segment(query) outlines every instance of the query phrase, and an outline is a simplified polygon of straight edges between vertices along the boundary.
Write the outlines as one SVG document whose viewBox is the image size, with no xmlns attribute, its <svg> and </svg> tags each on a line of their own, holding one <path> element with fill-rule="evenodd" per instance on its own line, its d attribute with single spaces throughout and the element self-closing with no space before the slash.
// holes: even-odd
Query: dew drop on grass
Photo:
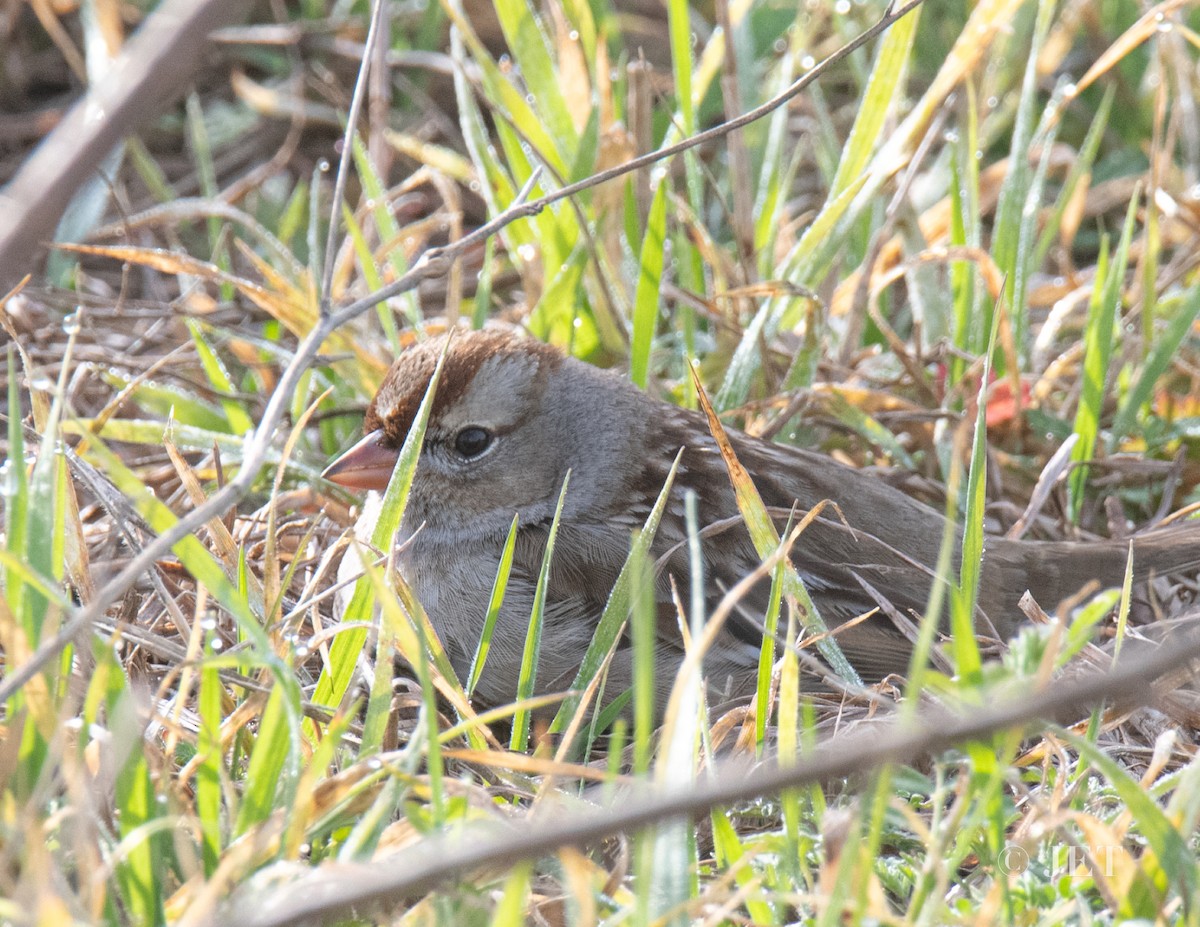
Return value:
<svg viewBox="0 0 1200 927">
<path fill-rule="evenodd" d="M 800 63 L 801 68 L 805 70 L 811 70 L 816 64 L 814 57 L 810 55 L 806 55 L 801 58 Z"/>
<path fill-rule="evenodd" d="M 570 41 L 577 42 L 580 37 L 578 31 L 574 30 L 569 30 L 568 37 Z"/>
<path fill-rule="evenodd" d="M 80 331 L 81 327 L 79 312 L 68 314 L 63 320 L 62 327 L 64 334 L 71 336 L 77 335 Z"/>
<path fill-rule="evenodd" d="M 330 162 L 326 159 L 323 158 L 319 160 L 316 165 L 318 170 L 323 173 L 327 173 L 330 169 Z"/>
<path fill-rule="evenodd" d="M 840 15 L 846 15 L 850 12 L 851 6 L 848 0 L 837 0 L 834 7 L 835 12 Z"/>
</svg>

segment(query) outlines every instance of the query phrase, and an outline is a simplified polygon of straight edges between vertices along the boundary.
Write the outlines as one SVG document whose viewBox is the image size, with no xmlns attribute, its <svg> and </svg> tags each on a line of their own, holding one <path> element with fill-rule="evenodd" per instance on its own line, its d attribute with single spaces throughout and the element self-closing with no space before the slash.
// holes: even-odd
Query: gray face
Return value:
<svg viewBox="0 0 1200 927">
<path fill-rule="evenodd" d="M 580 522 L 607 522 L 613 499 L 628 499 L 634 507 L 642 494 L 636 484 L 648 464 L 655 471 L 652 492 L 657 493 L 678 444 L 673 443 L 663 461 L 650 460 L 662 442 L 663 409 L 622 377 L 566 357 L 548 345 L 504 332 L 458 332 L 447 351 L 445 338 L 435 338 L 404 352 L 391 368 L 366 414 L 364 444 L 373 444 L 370 475 L 347 485 L 368 489 L 384 489 L 394 459 L 408 435 L 438 362 L 445 355 L 405 521 L 405 529 L 436 529 L 444 540 L 504 536 L 516 512 L 524 526 L 550 521 L 567 473 L 572 475 L 563 518 Z M 346 467 L 345 457 L 335 466 Z"/>
<path fill-rule="evenodd" d="M 549 439 L 554 411 L 543 402 L 547 378 L 536 357 L 525 353 L 493 356 L 484 362 L 458 398 L 430 423 L 416 477 L 427 489 L 426 498 L 438 500 L 454 495 L 456 513 L 473 512 L 487 527 L 506 529 L 515 511 L 526 524 L 550 516 L 545 502 L 555 499 L 568 466 L 566 459 L 568 448 Z M 444 521 L 443 510 L 435 504 L 420 516 L 431 525 Z"/>
<path fill-rule="evenodd" d="M 506 531 L 515 511 L 526 524 L 550 516 L 567 468 L 568 447 L 552 440 L 557 403 L 545 403 L 548 382 L 564 361 L 561 355 L 545 345 L 499 333 L 459 334 L 446 355 L 405 522 L 456 531 L 469 511 L 474 531 Z M 440 337 L 403 354 L 389 373 L 368 412 L 367 430 L 382 429 L 387 445 L 398 448 L 406 437 L 445 343 Z"/>
</svg>

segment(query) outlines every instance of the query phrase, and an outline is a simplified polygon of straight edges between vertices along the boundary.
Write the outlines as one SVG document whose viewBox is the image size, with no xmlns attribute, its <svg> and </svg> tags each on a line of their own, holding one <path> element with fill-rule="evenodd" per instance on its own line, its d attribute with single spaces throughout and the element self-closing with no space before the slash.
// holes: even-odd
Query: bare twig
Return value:
<svg viewBox="0 0 1200 927">
<path fill-rule="evenodd" d="M 330 874 L 319 873 L 265 896 L 257 892 L 250 906 L 220 920 L 248 927 L 280 927 L 294 923 L 319 924 L 345 920 L 367 906 L 393 906 L 421 896 L 445 880 L 489 865 L 506 865 L 543 856 L 565 846 L 579 846 L 666 820 L 705 813 L 708 809 L 771 794 L 802 785 L 857 774 L 890 763 L 902 763 L 1004 730 L 1022 729 L 1039 720 L 1062 723 L 1073 722 L 1104 700 L 1117 699 L 1123 708 L 1144 704 L 1156 697 L 1152 682 L 1200 658 L 1200 633 L 1190 631 L 1107 672 L 1091 673 L 1068 682 L 1058 681 L 1029 695 L 958 713 L 929 711 L 911 724 L 872 725 L 860 734 L 836 737 L 786 766 L 764 766 L 748 771 L 743 764 L 727 764 L 714 775 L 680 789 L 656 789 L 621 798 L 618 806 L 526 820 L 511 828 L 471 828 L 457 834 L 423 840 L 406 851 L 372 864 L 341 864 Z"/>
<path fill-rule="evenodd" d="M 28 262 L 42 242 L 50 238 L 61 215 L 78 187 L 95 173 L 96 167 L 119 141 L 159 111 L 187 84 L 207 43 L 208 33 L 235 20 L 248 7 L 237 0 L 167 0 L 149 18 L 128 44 L 112 71 L 77 102 L 45 141 L 31 155 L 7 187 L 0 192 L 0 287 L 13 282 L 27 271 Z"/>
<path fill-rule="evenodd" d="M 370 66 L 374 56 L 373 51 L 380 25 L 384 0 L 376 0 L 372 4 L 372 11 L 364 53 L 358 73 L 350 105 L 332 201 L 325 249 L 319 306 L 321 316 L 329 315 L 331 304 L 330 299 L 338 233 L 341 227 L 341 207 L 344 197 L 358 118 L 367 89 Z"/>
<path fill-rule="evenodd" d="M 683 140 L 592 175 L 585 179 L 571 184 L 528 204 L 528 208 L 538 211 L 548 205 L 629 173 L 647 167 L 740 129 L 770 114 L 794 98 L 831 68 L 922 4 L 923 0 L 911 0 L 898 8 L 893 3 L 879 20 L 819 63 L 779 94 L 748 112 Z"/>
</svg>

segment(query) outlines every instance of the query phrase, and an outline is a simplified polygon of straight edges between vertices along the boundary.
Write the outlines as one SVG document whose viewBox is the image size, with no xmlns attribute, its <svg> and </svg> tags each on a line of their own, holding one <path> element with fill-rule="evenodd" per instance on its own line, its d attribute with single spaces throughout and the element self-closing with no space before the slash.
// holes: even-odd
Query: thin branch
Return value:
<svg viewBox="0 0 1200 927">
<path fill-rule="evenodd" d="M 530 203 L 529 208 L 539 210 L 548 205 L 629 173 L 644 168 L 698 146 L 714 140 L 761 119 L 787 103 L 820 77 L 828 70 L 922 4 L 925 0 L 911 0 L 897 9 L 893 4 L 880 20 L 819 63 L 778 95 L 746 113 L 671 145 L 638 157 L 569 185 Z"/>
<path fill-rule="evenodd" d="M 384 0 L 374 0 L 371 7 L 372 12 L 365 44 L 365 50 L 359 68 L 348 114 L 342 149 L 331 204 L 319 301 L 319 311 L 321 316 L 329 315 L 331 303 L 330 299 L 338 234 L 341 227 L 341 212 L 358 119 L 366 93 L 373 52 L 381 23 Z"/>
<path fill-rule="evenodd" d="M 508 220 L 535 215 L 554 203 L 604 183 L 670 158 L 690 149 L 721 137 L 765 117 L 791 100 L 828 70 L 922 4 L 925 0 L 910 0 L 900 8 L 891 7 L 880 20 L 823 60 L 778 95 L 750 111 L 679 142 L 599 172 L 528 203 L 521 207 L 522 212 Z M 401 292 L 399 280 L 341 310 L 338 317 L 348 321 L 367 309 Z M 446 249 L 433 249 L 425 254 L 426 259 L 440 261 L 439 268 L 448 268 L 451 262 L 440 253 Z M 495 223 L 490 223 L 470 235 L 473 240 Z M 481 238 L 490 237 L 491 231 Z"/>
<path fill-rule="evenodd" d="M 45 240 L 49 239 L 75 191 L 95 172 L 97 166 L 120 140 L 167 106 L 193 76 L 201 54 L 209 47 L 208 33 L 245 15 L 247 5 L 236 0 L 168 0 L 150 14 L 118 58 L 113 69 L 74 104 L 62 121 L 26 160 L 10 183 L 0 191 L 0 290 L 27 273 L 29 260 Z"/>
<path fill-rule="evenodd" d="M 1006 730 L 1026 728 L 1038 720 L 1069 724 L 1110 698 L 1126 709 L 1151 702 L 1155 696 L 1153 682 L 1200 658 L 1200 633 L 1193 629 L 1109 671 L 1086 674 L 1071 681 L 1055 680 L 1041 691 L 956 714 L 930 710 L 910 723 L 871 724 L 856 734 L 835 737 L 786 766 L 773 765 L 747 770 L 745 764 L 726 763 L 712 776 L 683 788 L 655 789 L 622 797 L 618 806 L 528 820 L 522 817 L 511 827 L 468 828 L 458 833 L 427 839 L 404 851 L 372 864 L 340 864 L 334 872 L 313 874 L 264 897 L 261 893 L 220 921 L 248 927 L 283 927 L 294 923 L 317 924 L 339 922 L 374 906 L 390 907 L 413 901 L 445 881 L 480 868 L 542 857 L 566 846 L 584 846 L 618 833 L 626 833 L 669 819 L 696 816 L 711 809 L 812 783 L 853 775 L 891 763 L 904 763 Z"/>
</svg>

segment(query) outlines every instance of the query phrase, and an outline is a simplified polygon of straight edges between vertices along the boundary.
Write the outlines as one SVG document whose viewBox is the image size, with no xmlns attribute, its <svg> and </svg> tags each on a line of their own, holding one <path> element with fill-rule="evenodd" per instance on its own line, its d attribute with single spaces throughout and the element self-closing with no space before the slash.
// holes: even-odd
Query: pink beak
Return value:
<svg viewBox="0 0 1200 927">
<path fill-rule="evenodd" d="M 386 489 L 399 455 L 399 449 L 386 447 L 382 443 L 384 436 L 382 429 L 368 434 L 354 446 L 332 462 L 322 474 L 324 478 L 349 489 L 382 491 Z"/>
</svg>

